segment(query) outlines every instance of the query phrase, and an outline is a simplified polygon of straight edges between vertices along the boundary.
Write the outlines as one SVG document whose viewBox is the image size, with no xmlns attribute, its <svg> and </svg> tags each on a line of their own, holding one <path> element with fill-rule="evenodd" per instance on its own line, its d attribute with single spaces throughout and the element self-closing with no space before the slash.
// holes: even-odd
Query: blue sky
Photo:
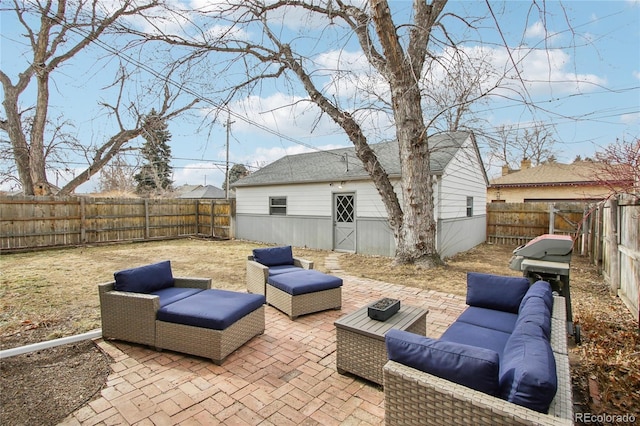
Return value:
<svg viewBox="0 0 640 426">
<path fill-rule="evenodd" d="M 573 1 L 540 3 L 546 10 L 544 26 L 530 1 L 490 2 L 500 34 L 483 1 L 451 1 L 445 11 L 468 17 L 486 17 L 477 21 L 479 31 L 465 30 L 455 18 L 447 18 L 449 31 L 464 40 L 464 49 L 471 55 L 490 55 L 490 63 L 497 69 L 508 68 L 511 60 L 503 44 L 503 38 L 510 49 L 512 58 L 521 60 L 520 75 L 527 82 L 526 99 L 535 103 L 534 108 L 513 100 L 513 93 L 503 88 L 494 92 L 494 96 L 475 108 L 486 132 L 491 133 L 501 125 L 515 125 L 526 128 L 536 122 L 553 125 L 557 139 L 555 147 L 560 162 L 571 162 L 578 155 L 585 157 L 620 138 L 630 139 L 640 137 L 640 1 Z M 307 104 L 295 103 L 306 96 L 299 88 L 284 81 L 265 83 L 262 88 L 233 100 L 229 133 L 224 125 L 225 113 L 214 122 L 209 112 L 217 103 L 216 90 L 233 78 L 233 66 L 224 74 L 218 70 L 227 64 L 208 63 L 212 71 L 202 79 L 192 76 L 186 84 L 187 92 L 204 95 L 203 108 L 169 123 L 175 184 L 210 184 L 221 186 L 224 179 L 227 138 L 229 142 L 229 161 L 256 168 L 286 155 L 316 149 L 328 149 L 351 145 L 336 125 Z M 110 87 L 118 62 L 105 48 L 97 44 L 61 68 L 54 77 L 50 116 L 74 123 L 68 130 L 84 143 L 101 143 L 113 133 L 114 121 L 100 106 L 99 102 L 114 102 L 116 92 Z M 352 41 L 339 45 L 326 41 L 340 36 L 320 21 L 311 23 L 292 13 L 282 18 L 286 35 L 294 35 L 305 41 L 315 40 L 305 53 L 323 66 L 348 63 L 359 79 L 352 88 L 348 81 L 326 80 L 342 104 L 356 106 L 365 99 L 352 89 L 365 81 L 366 67 L 362 67 L 359 47 Z M 12 78 L 24 67 L 24 47 L 15 15 L 2 9 L 0 19 L 0 63 L 2 70 Z M 131 76 L 130 96 L 144 96 L 145 82 L 162 69 L 152 56 L 159 52 L 131 52 L 123 59 L 141 61 L 149 67 Z M 365 120 L 371 124 L 370 141 L 383 140 L 394 136 L 387 117 L 372 115 Z M 85 160 L 68 152 L 71 172 L 60 171 L 50 182 L 61 184 Z M 411 1 L 390 1 L 392 11 L 401 15 L 409 12 Z M 490 178 L 499 173 L 499 164 L 485 156 Z M 94 181 L 81 186 L 77 192 L 90 192 L 96 187 Z M 153 107 L 155 98 L 147 96 L 145 107 Z M 212 4 L 203 0 L 193 0 L 190 5 Z M 366 84 L 377 85 L 375 79 L 368 79 Z"/>
</svg>

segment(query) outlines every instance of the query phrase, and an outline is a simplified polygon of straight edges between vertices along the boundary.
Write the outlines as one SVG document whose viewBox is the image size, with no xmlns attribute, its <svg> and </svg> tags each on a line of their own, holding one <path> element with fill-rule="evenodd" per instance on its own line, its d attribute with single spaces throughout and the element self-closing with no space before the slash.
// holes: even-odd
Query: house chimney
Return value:
<svg viewBox="0 0 640 426">
<path fill-rule="evenodd" d="M 502 176 L 505 176 L 509 174 L 511 170 L 510 169 L 508 165 L 503 165 L 502 168 Z"/>
<path fill-rule="evenodd" d="M 531 166 L 531 160 L 527 158 L 523 158 L 523 159 L 521 162 L 521 170 L 529 169 Z"/>
</svg>

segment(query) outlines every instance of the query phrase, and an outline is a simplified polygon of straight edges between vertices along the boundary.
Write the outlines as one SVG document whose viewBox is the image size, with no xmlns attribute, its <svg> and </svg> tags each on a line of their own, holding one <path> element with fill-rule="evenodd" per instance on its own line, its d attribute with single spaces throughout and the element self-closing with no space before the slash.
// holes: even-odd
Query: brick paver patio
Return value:
<svg viewBox="0 0 640 426">
<path fill-rule="evenodd" d="M 390 284 L 346 275 L 338 269 L 337 255 L 329 255 L 326 266 L 343 279 L 342 309 L 301 316 L 294 321 L 272 307 L 266 306 L 266 331 L 229 356 L 222 366 L 217 366 L 209 360 L 168 351 L 158 352 L 146 347 L 122 342 L 97 340 L 97 344 L 114 359 L 112 371 L 100 396 L 66 418 L 63 425 L 260 425 L 380 425 L 384 423 L 384 396 L 381 387 L 354 376 L 337 374 L 335 363 L 336 337 L 334 322 L 339 317 L 382 297 L 398 298 L 404 304 L 419 306 L 429 310 L 427 317 L 427 336 L 438 337 L 466 307 L 464 297 Z"/>
</svg>

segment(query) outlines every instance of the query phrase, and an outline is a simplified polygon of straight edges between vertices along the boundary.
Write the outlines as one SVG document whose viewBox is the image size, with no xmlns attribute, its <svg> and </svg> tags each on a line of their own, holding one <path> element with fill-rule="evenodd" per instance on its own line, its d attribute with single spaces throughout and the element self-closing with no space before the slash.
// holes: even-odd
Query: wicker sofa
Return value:
<svg viewBox="0 0 640 426">
<path fill-rule="evenodd" d="M 173 277 L 169 260 L 153 264 L 115 272 L 114 281 L 98 285 L 100 303 L 103 338 L 121 340 L 150 346 L 159 350 L 165 349 L 208 358 L 220 365 L 227 356 L 255 336 L 263 333 L 265 328 L 264 296 L 211 288 L 211 278 L 195 278 Z"/>
<path fill-rule="evenodd" d="M 468 286 L 467 302 L 470 306 L 438 340 L 393 330 L 386 335 L 389 358 L 383 369 L 385 401 L 385 424 L 390 425 L 448 425 L 467 424 L 492 425 L 573 425 L 573 411 L 566 328 L 566 306 L 563 297 L 553 295 L 547 282 L 538 282 L 530 286 L 527 279 L 472 274 L 468 279 L 498 284 L 493 290 L 484 291 L 485 285 Z M 524 317 L 524 300 L 534 299 L 524 296 L 537 290 L 536 300 L 527 311 L 533 313 L 534 319 Z M 500 297 L 511 298 L 515 302 L 504 312 L 491 302 Z M 538 320 L 547 316 L 545 304 L 548 308 L 549 322 L 538 327 Z M 490 336 L 494 329 L 498 329 L 498 337 Z"/>
<path fill-rule="evenodd" d="M 310 270 L 314 268 L 314 262 L 293 256 L 292 250 L 292 246 L 282 246 L 280 247 L 274 247 L 254 249 L 252 255 L 248 256 L 246 264 L 246 279 L 247 291 L 251 293 L 266 295 L 266 286 L 269 276 L 298 271 L 305 269 Z"/>
</svg>

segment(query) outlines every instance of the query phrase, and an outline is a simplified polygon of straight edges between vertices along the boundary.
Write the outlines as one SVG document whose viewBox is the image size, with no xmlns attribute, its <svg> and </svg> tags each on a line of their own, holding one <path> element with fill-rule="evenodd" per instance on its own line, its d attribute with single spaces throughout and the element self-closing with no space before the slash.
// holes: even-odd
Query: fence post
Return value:
<svg viewBox="0 0 640 426">
<path fill-rule="evenodd" d="M 84 197 L 80 197 L 80 240 L 82 244 L 86 244 L 86 214 L 85 210 L 86 206 Z"/>
<path fill-rule="evenodd" d="M 215 239 L 215 227 L 214 229 L 215 221 L 215 208 L 216 204 L 214 200 L 212 198 L 211 203 L 210 215 L 211 233 L 211 237 Z"/>
<path fill-rule="evenodd" d="M 555 214 L 558 210 L 555 208 L 555 204 L 550 202 L 549 207 L 549 226 L 548 233 L 550 234 L 554 234 L 555 232 Z"/>
<path fill-rule="evenodd" d="M 150 238 L 150 234 L 149 213 L 149 208 L 148 201 L 149 201 L 146 197 L 144 200 L 145 228 L 145 238 L 146 240 Z"/>
<path fill-rule="evenodd" d="M 620 287 L 619 251 L 618 244 L 618 204 L 617 199 L 611 198 L 608 202 L 610 209 L 609 213 L 610 217 L 608 230 L 604 231 L 606 233 L 609 261 L 610 293 L 617 296 L 617 292 Z"/>
<path fill-rule="evenodd" d="M 196 235 L 199 235 L 200 233 L 200 228 L 199 213 L 199 209 L 200 201 L 201 200 L 197 199 L 195 201 L 195 231 Z"/>
</svg>

